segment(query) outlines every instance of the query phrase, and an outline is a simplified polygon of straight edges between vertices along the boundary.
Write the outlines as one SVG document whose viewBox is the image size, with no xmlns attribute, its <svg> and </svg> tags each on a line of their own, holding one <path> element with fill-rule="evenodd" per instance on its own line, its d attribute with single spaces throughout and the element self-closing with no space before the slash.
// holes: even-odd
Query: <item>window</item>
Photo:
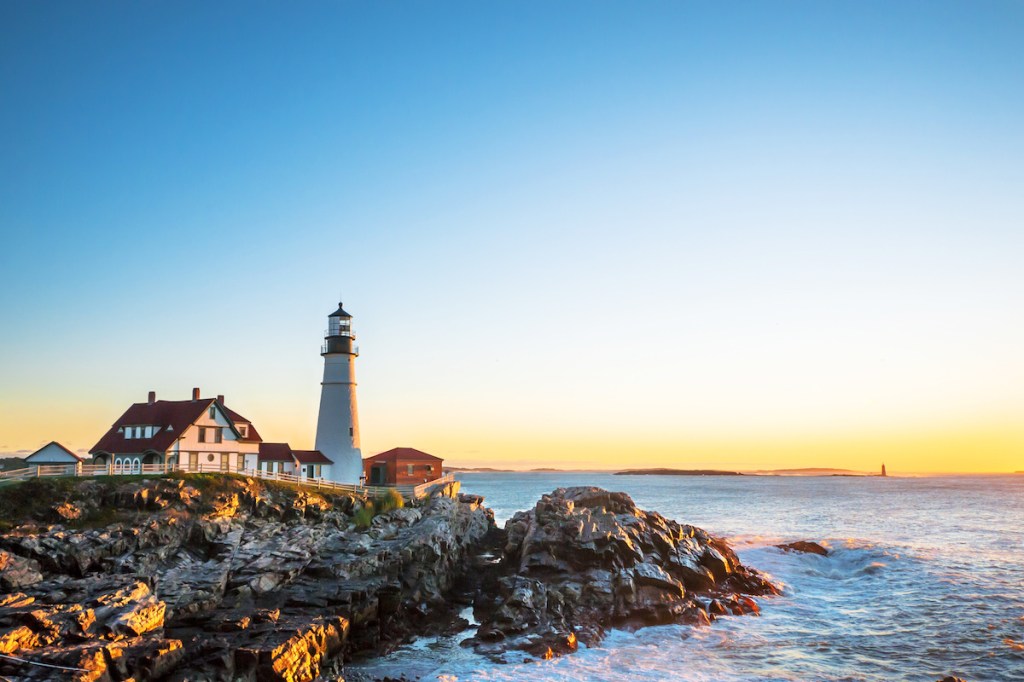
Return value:
<svg viewBox="0 0 1024 682">
<path fill-rule="evenodd" d="M 216 415 L 216 408 L 212 405 L 209 409 L 209 418 L 211 419 L 215 419 Z"/>
<path fill-rule="evenodd" d="M 213 430 L 213 443 L 222 443 L 222 428 L 216 426 Z"/>
<path fill-rule="evenodd" d="M 413 475 L 414 473 L 414 465 L 409 463 L 406 467 L 407 473 L 407 475 Z"/>
<path fill-rule="evenodd" d="M 127 439 L 131 439 L 132 437 L 132 428 L 130 427 L 124 427 L 124 438 Z"/>
<path fill-rule="evenodd" d="M 238 427 L 240 433 L 242 437 L 247 437 L 247 426 L 245 425 L 241 425 Z"/>
<path fill-rule="evenodd" d="M 199 437 L 198 439 L 201 444 L 207 442 L 206 437 L 206 427 L 199 427 Z"/>
<path fill-rule="evenodd" d="M 229 457 L 230 457 L 229 453 L 221 453 L 220 463 L 220 467 L 221 471 L 229 471 Z"/>
<path fill-rule="evenodd" d="M 353 437 L 354 435 L 354 427 L 350 427 L 349 429 L 349 433 L 350 437 Z"/>
<path fill-rule="evenodd" d="M 321 465 L 315 465 L 314 468 L 314 476 L 318 478 L 321 477 Z"/>
<path fill-rule="evenodd" d="M 426 465 L 426 471 L 432 473 L 433 471 L 433 466 L 431 465 Z"/>
<path fill-rule="evenodd" d="M 137 438 L 141 438 L 142 436 L 142 427 L 140 426 L 136 426 L 135 429 L 134 437 Z"/>
</svg>

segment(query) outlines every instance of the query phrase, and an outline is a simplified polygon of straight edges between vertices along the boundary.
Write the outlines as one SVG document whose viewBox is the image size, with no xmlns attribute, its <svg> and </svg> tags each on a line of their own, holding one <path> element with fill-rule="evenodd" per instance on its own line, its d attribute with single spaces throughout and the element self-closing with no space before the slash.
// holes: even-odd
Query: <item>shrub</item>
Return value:
<svg viewBox="0 0 1024 682">
<path fill-rule="evenodd" d="M 404 505 L 404 500 L 400 492 L 395 489 L 390 489 L 377 497 L 374 503 L 374 508 L 380 513 L 385 513 L 394 509 L 401 509 Z"/>
<path fill-rule="evenodd" d="M 369 529 L 375 514 L 373 502 L 367 501 L 365 506 L 358 510 L 353 517 L 353 521 L 358 529 Z"/>
</svg>

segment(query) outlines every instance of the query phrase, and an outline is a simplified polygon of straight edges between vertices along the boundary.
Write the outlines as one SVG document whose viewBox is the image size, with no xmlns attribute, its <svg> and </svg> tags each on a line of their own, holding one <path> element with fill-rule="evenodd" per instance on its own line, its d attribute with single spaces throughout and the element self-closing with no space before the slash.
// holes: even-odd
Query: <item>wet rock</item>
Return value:
<svg viewBox="0 0 1024 682">
<path fill-rule="evenodd" d="M 817 543 L 812 541 L 795 541 L 797 542 L 775 545 L 780 549 L 791 552 L 808 553 L 814 554 L 826 557 L 829 553 L 828 549 Z"/>
</svg>

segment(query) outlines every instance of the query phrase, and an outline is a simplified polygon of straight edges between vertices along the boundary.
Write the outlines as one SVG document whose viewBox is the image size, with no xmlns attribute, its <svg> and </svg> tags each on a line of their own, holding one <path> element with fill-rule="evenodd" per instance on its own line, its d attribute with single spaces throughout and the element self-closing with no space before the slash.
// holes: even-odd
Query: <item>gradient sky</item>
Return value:
<svg viewBox="0 0 1024 682">
<path fill-rule="evenodd" d="M 319 395 L 321 334 L 340 295 L 352 315 L 362 353 L 357 366 L 364 454 L 408 444 L 466 465 L 532 467 L 696 466 L 746 469 L 811 466 L 875 469 L 884 461 L 892 472 L 1021 470 L 1024 459 L 1024 3 L 1016 2 L 857 2 L 243 2 L 0 2 L 0 452 L 31 451 L 53 438 L 74 449 L 91 447 L 126 406 L 155 389 L 161 398 L 185 399 L 194 385 L 252 419 L 265 438 L 312 446 Z"/>
</svg>

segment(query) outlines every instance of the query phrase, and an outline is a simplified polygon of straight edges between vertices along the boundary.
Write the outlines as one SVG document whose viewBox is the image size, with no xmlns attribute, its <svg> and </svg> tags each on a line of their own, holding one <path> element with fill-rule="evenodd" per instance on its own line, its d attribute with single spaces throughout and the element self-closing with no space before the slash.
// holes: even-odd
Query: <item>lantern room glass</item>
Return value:
<svg viewBox="0 0 1024 682">
<path fill-rule="evenodd" d="M 328 320 L 328 336 L 352 336 L 351 327 L 351 318 L 330 317 Z"/>
</svg>

